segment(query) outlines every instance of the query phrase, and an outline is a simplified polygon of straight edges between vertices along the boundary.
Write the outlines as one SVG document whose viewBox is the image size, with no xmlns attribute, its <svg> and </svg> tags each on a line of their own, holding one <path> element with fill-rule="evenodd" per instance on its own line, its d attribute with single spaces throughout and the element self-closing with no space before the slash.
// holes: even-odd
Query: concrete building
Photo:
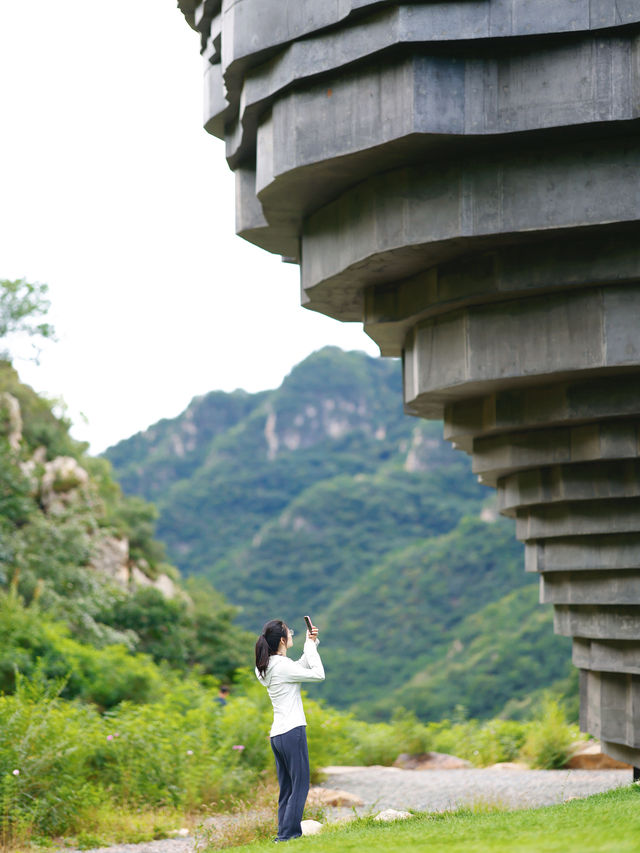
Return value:
<svg viewBox="0 0 640 853">
<path fill-rule="evenodd" d="M 420 417 L 444 419 L 446 437 L 473 456 L 473 468 L 481 481 L 497 489 L 501 512 L 516 518 L 518 537 L 526 543 L 526 571 L 540 573 L 541 600 L 555 606 L 555 631 L 573 637 L 573 659 L 581 674 L 581 727 L 601 738 L 608 753 L 640 767 L 640 143 L 640 2 L 636 0 L 451 0 L 412 2 L 372 0 L 178 0 L 189 23 L 202 35 L 205 129 L 225 140 L 228 163 L 236 174 L 237 232 L 251 242 L 301 265 L 302 304 L 340 320 L 361 322 L 385 355 L 403 357 L 405 410 Z"/>
</svg>

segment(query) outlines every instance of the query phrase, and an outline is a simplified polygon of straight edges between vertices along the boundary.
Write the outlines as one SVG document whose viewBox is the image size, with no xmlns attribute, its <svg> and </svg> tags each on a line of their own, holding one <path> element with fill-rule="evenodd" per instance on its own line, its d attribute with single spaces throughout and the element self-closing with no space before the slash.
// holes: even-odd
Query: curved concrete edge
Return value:
<svg viewBox="0 0 640 853">
<path fill-rule="evenodd" d="M 619 761 L 624 762 L 634 767 L 640 767 L 640 748 L 634 749 L 623 744 L 615 743 L 604 740 L 601 743 L 602 749 L 606 754 Z"/>
<path fill-rule="evenodd" d="M 325 0 L 321 3 L 310 0 L 237 0 L 223 3 L 223 64 L 229 89 L 238 92 L 243 77 L 250 68 L 299 39 L 307 39 L 320 31 L 330 37 L 333 29 L 357 23 L 359 27 L 366 27 L 368 17 L 384 9 L 397 10 L 409 20 L 408 29 L 424 27 L 428 42 L 441 42 L 528 37 L 552 34 L 571 35 L 582 32 L 627 26 L 640 20 L 640 12 L 633 0 L 600 0 L 595 10 L 590 0 L 558 0 L 546 6 L 544 15 L 527 0 L 501 0 L 490 4 L 494 7 L 488 12 L 486 0 L 450 0 L 444 3 L 400 3 L 389 0 Z"/>
<path fill-rule="evenodd" d="M 583 606 L 571 605 L 554 605 L 554 629 L 559 635 L 589 639 L 607 640 L 636 641 L 640 635 L 640 605 L 632 606 L 625 606 L 587 605 Z"/>
<path fill-rule="evenodd" d="M 221 64 L 221 47 L 222 31 L 221 26 L 222 22 L 220 12 L 211 18 L 208 28 L 207 33 L 201 41 L 201 55 L 204 61 L 205 75 L 209 64 Z M 230 108 L 231 104 L 227 101 Z"/>
<path fill-rule="evenodd" d="M 464 251 L 474 251 L 473 238 L 491 238 L 494 247 L 518 240 L 530 242 L 538 236 L 547 240 L 565 230 L 579 240 L 587 237 L 579 229 L 637 223 L 640 218 L 640 199 L 635 178 L 640 167 L 640 151 L 634 143 L 612 139 L 598 144 L 578 144 L 568 147 L 486 155 L 456 163 L 442 163 L 436 172 L 429 165 L 393 170 L 371 178 L 350 189 L 305 220 L 302 235 L 302 286 L 312 302 L 317 291 L 326 292 L 357 284 L 362 288 L 415 274 Z M 438 257 L 438 245 L 449 249 L 450 257 Z M 587 182 L 590 187 L 589 195 L 578 191 Z"/>
<path fill-rule="evenodd" d="M 270 182 L 275 201 L 278 177 L 328 160 L 378 148 L 378 162 L 373 162 L 372 174 L 384 170 L 384 144 L 417 133 L 426 139 L 419 144 L 424 154 L 429 137 L 488 136 L 592 125 L 637 119 L 640 114 L 636 68 L 639 51 L 638 38 L 622 38 L 609 35 L 551 45 L 533 52 L 527 43 L 514 45 L 507 55 L 492 56 L 489 45 L 476 54 L 430 55 L 423 46 L 415 46 L 411 56 L 394 59 L 378 56 L 372 61 L 352 69 L 340 69 L 305 84 L 298 78 L 295 89 L 272 101 L 274 145 L 262 153 L 260 125 L 249 134 L 248 146 L 251 150 L 256 139 L 258 171 L 266 175 L 257 188 L 262 191 Z M 242 141 L 242 133 L 227 146 L 227 156 L 232 167 Z M 305 134 L 291 134 L 291 127 L 305 126 Z M 247 110 L 247 101 L 244 97 L 242 123 Z M 262 167 L 263 156 L 272 161 Z"/>
<path fill-rule="evenodd" d="M 217 64 L 209 64 L 205 71 L 203 82 L 203 122 L 205 130 L 212 135 L 222 140 L 225 138 L 225 125 L 231 116 L 231 108 L 227 99 L 221 72 L 221 65 Z"/>
<path fill-rule="evenodd" d="M 572 645 L 572 662 L 579 669 L 599 671 L 623 672 L 640 675 L 640 641 L 606 641 L 582 638 L 574 638 Z"/>
<path fill-rule="evenodd" d="M 640 570 L 609 570 L 604 571 L 570 572 L 558 572 L 541 575 L 540 603 L 558 605 L 640 605 Z M 639 637 L 636 653 L 640 652 L 640 639 Z M 640 655 L 637 662 L 640 668 Z"/>
<path fill-rule="evenodd" d="M 640 767 L 640 742 L 640 678 L 634 674 L 590 671 L 580 670 L 580 728 L 584 731 L 588 731 L 603 741 L 603 749 L 610 755 Z"/>
<path fill-rule="evenodd" d="M 460 308 L 542 293 L 601 285 L 640 282 L 640 238 L 635 228 L 629 234 L 593 235 L 587 240 L 552 240 L 514 247 L 497 248 L 433 267 L 406 279 L 367 288 L 364 294 L 364 328 L 379 345 L 383 355 L 401 356 L 409 330 L 422 321 Z M 458 442 L 491 429 L 482 416 L 485 397 L 448 406 L 445 415 L 445 438 Z M 536 413 L 547 411 L 558 392 L 550 388 L 528 391 L 525 398 L 535 394 L 535 403 L 527 406 L 524 400 L 516 402 L 516 392 L 503 396 L 489 408 L 499 408 L 493 419 L 504 419 L 511 408 L 516 408 L 524 423 L 543 423 L 555 416 Z M 568 401 L 559 419 L 566 420 Z"/>
<path fill-rule="evenodd" d="M 581 425 L 505 433 L 474 440 L 472 470 L 495 485 L 500 477 L 528 469 L 555 465 L 613 460 L 636 459 L 640 452 L 640 423 L 621 419 Z"/>
<path fill-rule="evenodd" d="M 235 170 L 236 216 L 236 233 L 250 242 L 268 251 L 277 253 L 295 262 L 299 262 L 300 254 L 299 242 L 289 220 L 284 216 L 280 222 L 268 223 L 255 193 L 255 170 L 247 168 Z"/>
<path fill-rule="evenodd" d="M 473 439 L 502 433 L 543 427 L 570 426 L 591 421 L 640 416 L 640 386 L 636 372 L 628 374 L 595 378 L 585 381 L 561 382 L 530 388 L 498 391 L 487 396 L 475 396 L 447 406 L 444 415 L 444 437 L 469 453 L 473 451 Z"/>
<path fill-rule="evenodd" d="M 598 460 L 591 463 L 540 467 L 511 474 L 499 479 L 497 484 L 498 500 L 498 510 L 503 514 L 515 517 L 516 510 L 543 504 L 547 505 L 567 502 L 618 499 L 640 497 L 640 459 L 611 460 Z"/>
<path fill-rule="evenodd" d="M 275 174 L 282 174 L 313 162 L 313 152 L 324 149 L 324 159 L 351 153 L 386 141 L 395 124 L 387 121 L 362 129 L 354 124 L 349 134 L 344 116 L 355 116 L 362 110 L 362 90 L 380 89 L 386 115 L 400 99 L 405 106 L 402 123 L 397 123 L 397 132 L 431 134 L 493 134 L 628 119 L 639 116 L 635 100 L 637 39 L 612 31 L 602 34 L 586 33 L 580 40 L 573 37 L 532 53 L 530 44 L 516 39 L 504 55 L 494 56 L 485 42 L 478 42 L 472 49 L 451 43 L 446 54 L 433 52 L 431 6 L 413 8 L 409 16 L 404 8 L 387 9 L 358 24 L 357 30 L 341 29 L 293 43 L 271 59 L 248 70 L 240 84 L 225 73 L 237 124 L 228 137 L 227 156 L 232 167 L 254 148 L 261 114 L 273 106 L 284 132 L 278 134 L 279 161 Z M 297 149 L 285 132 L 292 119 L 314 128 L 319 140 L 307 151 Z M 412 56 L 395 60 L 397 46 L 412 46 Z M 342 126 L 342 134 L 335 136 L 334 127 Z M 295 90 L 287 96 L 283 94 L 295 84 Z M 331 108 L 330 122 L 323 114 Z M 480 108 L 493 102 L 492 110 Z"/>
<path fill-rule="evenodd" d="M 333 72 L 344 73 L 344 69 L 354 62 L 374 56 L 380 51 L 395 46 L 403 36 L 398 32 L 400 12 L 397 8 L 389 6 L 359 24 L 355 38 L 353 28 L 338 29 L 290 43 L 285 49 L 258 65 L 247 69 L 243 78 L 237 80 L 228 72 L 226 76 L 232 86 L 235 123 L 230 129 L 226 156 L 232 167 L 243 159 L 246 150 L 254 148 L 260 118 L 284 92 L 294 85 L 299 86 L 304 82 L 313 87 L 313 78 Z"/>
<path fill-rule="evenodd" d="M 203 2 L 192 2 L 192 0 L 178 0 L 178 5 L 184 13 L 187 21 L 192 28 L 200 33 L 200 52 L 204 55 L 211 52 L 211 33 L 212 21 L 216 18 L 220 18 L 221 4 L 221 0 L 203 0 Z"/>
<path fill-rule="evenodd" d="M 640 286 L 610 287 L 535 296 L 465 308 L 424 321 L 411 330 L 405 342 L 405 402 L 411 406 L 418 397 L 456 388 L 464 396 L 474 396 L 474 385 L 499 387 L 512 380 L 571 374 L 577 377 L 587 371 L 633 367 L 640 359 L 640 339 L 637 333 L 637 317 L 640 312 Z"/>
<path fill-rule="evenodd" d="M 194 14 L 195 10 L 199 4 L 201 0 L 177 0 L 178 7 L 185 17 L 188 24 L 195 30 L 195 23 Z"/>
<path fill-rule="evenodd" d="M 525 543 L 525 568 L 527 572 L 549 573 L 556 572 L 613 571 L 635 569 L 640 569 L 640 530 L 628 534 L 582 535 L 549 539 L 533 540 Z"/>
<path fill-rule="evenodd" d="M 613 499 L 605 502 L 599 500 L 593 501 L 567 502 L 560 504 L 547 504 L 525 509 L 518 509 L 516 517 L 516 537 L 522 541 L 585 535 L 601 535 L 617 533 L 631 533 L 640 529 L 640 500 L 633 498 Z"/>
</svg>

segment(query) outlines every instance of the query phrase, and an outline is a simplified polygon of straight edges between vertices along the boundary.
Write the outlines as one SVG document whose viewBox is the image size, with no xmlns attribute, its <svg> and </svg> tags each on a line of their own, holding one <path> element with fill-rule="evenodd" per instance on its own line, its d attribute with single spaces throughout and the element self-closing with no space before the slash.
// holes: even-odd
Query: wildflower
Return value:
<svg viewBox="0 0 640 853">
<path fill-rule="evenodd" d="M 14 776 L 16 776 L 20 775 L 20 773 L 19 769 L 14 769 L 12 772 Z"/>
<path fill-rule="evenodd" d="M 187 750 L 186 754 L 190 756 L 191 755 L 193 755 L 193 750 L 189 749 L 190 750 Z"/>
<path fill-rule="evenodd" d="M 111 741 L 113 739 L 113 735 L 111 734 L 110 734 L 105 738 L 109 741 Z"/>
<path fill-rule="evenodd" d="M 245 746 L 241 744 L 235 744 L 237 745 L 233 745 L 232 748 L 234 750 L 243 751 L 245 748 Z"/>
</svg>

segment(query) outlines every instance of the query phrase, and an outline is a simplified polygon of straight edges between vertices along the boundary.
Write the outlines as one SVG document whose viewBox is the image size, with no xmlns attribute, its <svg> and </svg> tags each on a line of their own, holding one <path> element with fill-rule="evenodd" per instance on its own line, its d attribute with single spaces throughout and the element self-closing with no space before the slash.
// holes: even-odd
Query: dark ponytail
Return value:
<svg viewBox="0 0 640 853">
<path fill-rule="evenodd" d="M 281 620 L 272 620 L 265 624 L 262 633 L 258 638 L 255 648 L 256 658 L 256 667 L 259 673 L 260 677 L 264 678 L 269 662 L 270 657 L 278 652 L 281 639 L 288 640 L 288 629 L 285 623 Z"/>
</svg>

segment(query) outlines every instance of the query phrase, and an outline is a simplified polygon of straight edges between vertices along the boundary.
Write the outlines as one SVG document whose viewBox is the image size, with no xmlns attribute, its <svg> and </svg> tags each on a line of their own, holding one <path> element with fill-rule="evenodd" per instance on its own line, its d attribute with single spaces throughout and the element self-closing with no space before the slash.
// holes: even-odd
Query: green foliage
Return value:
<svg viewBox="0 0 640 853">
<path fill-rule="evenodd" d="M 89 778 L 86 765 L 86 749 L 94 740 L 100 724 L 98 716 L 90 708 L 61 703 L 52 691 L 20 679 L 14 696 L 0 696 L 0 794 L 2 810 L 2 825 L 5 844 L 29 826 L 39 833 L 53 835 L 72 829 L 81 822 L 84 813 L 99 802 L 101 788 Z"/>
<path fill-rule="evenodd" d="M 485 721 L 457 719 L 453 721 L 445 720 L 427 725 L 427 729 L 431 736 L 433 747 L 436 751 L 452 754 L 469 761 L 476 766 L 487 766 L 501 762 L 512 762 L 518 760 L 529 729 L 528 723 L 496 719 Z"/>
<path fill-rule="evenodd" d="M 242 618 L 245 623 L 259 629 L 264 619 L 265 608 L 276 603 L 281 614 L 303 613 L 312 601 L 315 614 L 327 610 L 349 590 L 352 596 L 357 594 L 373 569 L 389 554 L 404 546 L 406 542 L 448 530 L 458 521 L 460 508 L 474 503 L 444 498 L 440 477 L 435 475 L 429 481 L 408 473 L 393 470 L 384 475 L 339 476 L 311 486 L 276 519 L 263 527 L 255 541 L 214 566 L 211 575 L 221 583 L 232 600 L 244 601 Z M 350 643 L 354 636 L 350 632 L 343 636 L 344 643 Z M 247 589 L 251 589 L 251 599 L 247 600 Z M 332 624 L 325 612 L 325 624 Z"/>
<path fill-rule="evenodd" d="M 254 638 L 233 624 L 237 612 L 203 579 L 192 579 L 187 585 L 189 597 L 167 598 L 156 588 L 140 588 L 130 594 L 121 594 L 113 599 L 108 608 L 100 613 L 100 620 L 118 631 L 134 637 L 136 649 L 149 655 L 158 662 L 164 661 L 174 668 L 182 670 L 197 666 L 200 671 L 224 679 L 231 679 L 236 669 L 245 665 L 250 658 Z"/>
<path fill-rule="evenodd" d="M 522 751 L 523 755 L 535 769 L 556 769 L 564 766 L 570 756 L 572 747 L 578 738 L 579 733 L 577 727 L 568 725 L 564 709 L 556 700 L 548 697 L 541 707 L 534 725 L 532 725 Z"/>
<path fill-rule="evenodd" d="M 148 569 L 147 574 L 152 577 L 157 577 L 157 570 L 160 564 L 166 561 L 165 549 L 163 545 L 155 539 L 155 525 L 158 514 L 157 508 L 143 499 L 135 497 L 123 497 L 115 506 L 110 514 L 110 520 L 118 535 L 128 537 L 130 558 L 134 562 L 139 562 L 144 560 Z"/>
<path fill-rule="evenodd" d="M 522 580 L 526 585 L 485 606 L 463 619 L 447 633 L 447 646 L 436 651 L 433 661 L 413 675 L 410 681 L 373 707 L 374 713 L 401 703 L 424 719 L 438 719 L 451 715 L 457 705 L 464 704 L 472 717 L 487 717 L 501 714 L 507 703 L 526 698 L 529 694 L 567 676 L 570 670 L 570 640 L 553 635 L 552 612 L 539 606 L 537 585 L 531 584 L 523 573 Z M 481 604 L 482 586 L 478 584 L 469 591 L 477 593 Z"/>
<path fill-rule="evenodd" d="M 154 705 L 121 704 L 115 712 L 102 716 L 91 707 L 62 700 L 52 690 L 19 678 L 15 694 L 0 697 L 0 800 L 5 840 L 31 832 L 53 835 L 75 831 L 92 822 L 90 811 L 109 802 L 129 809 L 167 804 L 187 809 L 240 794 L 247 782 L 257 779 L 256 758 L 247 760 L 245 753 L 227 747 L 240 733 L 232 723 L 221 724 L 222 710 L 214 700 L 214 694 L 191 682 L 175 685 Z"/>
<path fill-rule="evenodd" d="M 0 685 L 5 691 L 14 689 L 14 664 L 24 673 L 33 673 L 37 658 L 42 658 L 45 677 L 70 676 L 63 693 L 111 708 L 124 699 L 147 702 L 156 694 L 160 677 L 148 659 L 129 655 L 134 648 L 180 671 L 196 665 L 202 673 L 231 680 L 237 667 L 245 665 L 251 644 L 249 636 L 233 624 L 237 612 L 204 579 L 170 601 L 155 588 L 123 589 L 107 574 L 92 567 L 94 558 L 103 540 L 126 540 L 128 564 L 153 579 L 163 572 L 178 581 L 178 571 L 166 561 L 164 546 L 155 539 L 156 508 L 139 497 L 123 497 L 106 460 L 86 457 L 85 446 L 69 438 L 69 424 L 54 413 L 54 404 L 41 398 L 21 382 L 9 362 L 0 362 L 0 393 L 6 392 L 20 404 L 20 419 L 11 410 L 11 398 L 0 399 L 0 589 L 11 589 L 31 610 L 20 609 L 18 599 L 0 598 L 6 622 L 0 629 L 7 641 L 0 655 Z M 48 461 L 61 455 L 72 457 L 90 476 L 86 485 L 81 470 L 68 465 L 50 484 L 59 504 L 53 509 L 44 498 L 42 479 Z M 70 634 L 50 620 L 63 622 Z"/>
<path fill-rule="evenodd" d="M 91 515 L 76 508 L 55 516 L 48 516 L 35 507 L 23 525 L 0 531 L 0 567 L 8 581 L 13 580 L 16 589 L 27 603 L 35 603 L 54 618 L 63 620 L 79 639 L 99 645 L 109 642 L 127 642 L 126 638 L 99 621 L 99 614 L 119 592 L 112 582 L 88 567 L 92 552 L 91 529 L 94 523 Z"/>
<path fill-rule="evenodd" d="M 50 307 L 50 303 L 47 297 L 48 289 L 47 284 L 27 282 L 24 278 L 16 280 L 0 279 L 0 338 L 5 339 L 10 335 L 18 333 L 32 337 L 45 339 L 54 337 L 54 330 L 51 324 L 38 321 L 46 315 Z"/>
<path fill-rule="evenodd" d="M 345 764 L 358 763 L 359 759 L 354 734 L 354 721 L 350 715 L 341 713 L 325 707 L 305 697 L 304 705 L 307 722 L 307 736 L 312 777 L 312 781 L 317 781 L 320 768 L 334 764 Z"/>
<path fill-rule="evenodd" d="M 466 517 L 450 533 L 418 542 L 391 554 L 334 601 L 320 622 L 330 639 L 324 654 L 328 670 L 349 671 L 349 677 L 337 683 L 328 680 L 322 695 L 333 703 L 357 703 L 356 712 L 368 718 L 389 717 L 398 704 L 408 708 L 426 720 L 450 715 L 458 704 L 473 703 L 470 712 L 475 716 L 496 715 L 513 692 L 514 680 L 522 677 L 511 669 L 488 664 L 499 653 L 514 649 L 524 657 L 525 650 L 514 644 L 513 632 L 518 633 L 522 617 L 538 610 L 534 595 L 526 595 L 517 615 L 510 601 L 499 607 L 499 614 L 485 614 L 485 609 L 510 588 L 532 589 L 531 582 L 521 567 L 522 548 L 514 539 L 511 523 L 503 519 L 490 526 L 478 519 Z M 537 611 L 548 628 L 549 611 Z M 553 648 L 555 638 L 549 627 L 548 635 Z"/>
<path fill-rule="evenodd" d="M 25 523 L 33 509 L 33 501 L 30 494 L 31 490 L 29 482 L 20 469 L 16 461 L 15 454 L 10 448 L 6 439 L 3 436 L 0 440 L 0 535 L 5 534 L 15 527 L 19 527 Z M 0 550 L 0 561 L 4 562 L 5 554 Z"/>
<path fill-rule="evenodd" d="M 20 406 L 22 422 L 22 447 L 19 456 L 26 457 L 40 447 L 44 447 L 49 460 L 57 456 L 71 456 L 78 459 L 86 450 L 87 445 L 76 441 L 69 436 L 69 421 L 54 414 L 55 404 L 35 393 L 32 388 L 20 382 L 19 376 L 9 361 L 0 358 L 0 393 L 7 392 L 17 399 Z M 6 420 L 1 428 L 6 432 Z"/>
<path fill-rule="evenodd" d="M 141 655 L 133 655 L 122 645 L 97 649 L 72 639 L 65 625 L 48 620 L 37 607 L 24 608 L 15 595 L 0 594 L 0 690 L 5 693 L 14 692 L 19 676 L 43 683 L 60 683 L 61 696 L 69 698 L 77 697 L 103 708 L 113 707 L 122 701 L 147 702 L 162 692 L 166 678 L 149 659 Z"/>
</svg>

